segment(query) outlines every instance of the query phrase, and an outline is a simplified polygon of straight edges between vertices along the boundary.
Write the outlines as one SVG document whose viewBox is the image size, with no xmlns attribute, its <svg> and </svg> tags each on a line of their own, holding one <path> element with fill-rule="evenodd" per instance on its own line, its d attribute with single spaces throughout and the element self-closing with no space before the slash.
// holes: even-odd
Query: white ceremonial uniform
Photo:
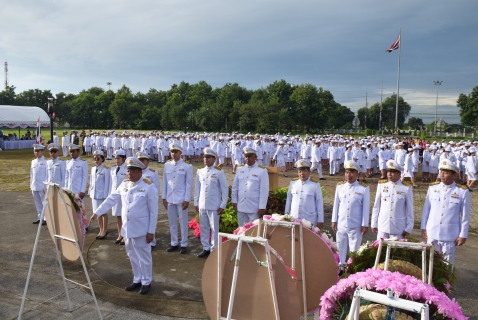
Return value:
<svg viewBox="0 0 478 320">
<path fill-rule="evenodd" d="M 158 172 L 148 167 L 143 170 L 142 177 L 147 179 L 151 181 L 153 185 L 157 188 L 158 193 L 159 195 L 160 189 L 160 182 Z"/>
<path fill-rule="evenodd" d="M 70 137 L 68 135 L 64 135 L 62 138 L 62 145 L 63 157 L 67 157 L 69 153 L 69 151 Z"/>
<path fill-rule="evenodd" d="M 220 217 L 218 213 L 219 208 L 226 209 L 228 198 L 228 184 L 224 173 L 220 167 L 209 167 L 205 166 L 198 169 L 196 173 L 196 177 L 194 197 L 194 206 L 199 207 L 201 241 L 204 250 L 209 251 L 214 250 L 218 243 L 219 221 Z M 211 231 L 212 233 L 210 238 Z"/>
<path fill-rule="evenodd" d="M 95 213 L 99 216 L 104 214 L 115 205 L 121 203 L 122 209 L 122 223 L 121 234 L 125 239 L 125 247 L 127 255 L 130 259 L 134 275 L 133 282 L 148 286 L 152 280 L 152 271 L 153 263 L 151 253 L 151 245 L 145 240 L 148 233 L 155 235 L 158 213 L 158 194 L 156 189 L 148 179 L 141 179 L 136 182 L 125 179 L 108 197 L 97 209 Z"/>
<path fill-rule="evenodd" d="M 110 189 L 110 194 L 112 194 L 127 177 L 127 172 L 126 165 L 123 163 L 120 167 L 116 166 L 113 166 L 110 171 L 111 176 Z M 115 216 L 121 216 L 121 212 L 122 208 L 121 202 L 118 203 L 112 207 L 112 215 Z"/>
<path fill-rule="evenodd" d="M 395 237 L 399 239 L 403 238 L 402 232 L 411 233 L 414 225 L 414 216 L 413 191 L 411 184 L 399 180 L 395 183 L 382 178 L 378 183 L 376 196 L 372 212 L 371 228 L 378 228 L 377 239 Z"/>
<path fill-rule="evenodd" d="M 188 244 L 188 209 L 183 210 L 182 207 L 184 201 L 189 202 L 191 199 L 192 191 L 193 169 L 191 164 L 181 159 L 176 162 L 171 159 L 166 162 L 164 166 L 162 196 L 162 200 L 166 199 L 168 203 L 168 208 L 167 208 L 170 232 L 171 234 L 171 246 L 178 246 L 178 241 L 177 220 L 179 217 L 181 233 L 181 247 L 186 247 Z"/>
<path fill-rule="evenodd" d="M 308 220 L 314 227 L 319 223 L 324 223 L 324 205 L 321 187 L 319 181 L 314 179 L 310 179 L 303 181 L 295 177 L 290 183 L 287 196 L 285 212 L 291 215 L 295 218 Z"/>
<path fill-rule="evenodd" d="M 75 159 L 71 159 L 66 162 L 65 182 L 64 185 L 68 190 L 69 188 L 73 192 L 78 195 L 86 192 L 86 187 L 88 179 L 88 163 L 80 158 Z"/>
<path fill-rule="evenodd" d="M 37 220 L 40 220 L 41 215 L 43 207 L 44 193 L 44 184 L 47 180 L 47 162 L 43 156 L 41 158 L 37 158 L 31 161 L 30 174 L 30 189 L 32 190 L 32 194 L 34 198 L 35 205 L 37 213 Z"/>
<path fill-rule="evenodd" d="M 351 184 L 344 181 L 338 183 L 336 188 L 332 216 L 332 222 L 337 222 L 337 229 L 336 238 L 339 248 L 340 264 L 345 264 L 347 255 L 347 244 L 349 247 L 349 252 L 356 251 L 361 244 L 362 240 L 361 227 L 368 227 L 369 222 L 370 204 L 370 193 L 369 188 L 365 183 L 361 183 L 357 181 Z"/>
<path fill-rule="evenodd" d="M 259 218 L 258 214 L 258 210 L 266 208 L 269 191 L 269 182 L 268 173 L 266 168 L 255 163 L 253 166 L 245 165 L 241 165 L 237 167 L 232 188 L 232 203 L 237 203 L 238 225 L 242 226 L 249 221 L 253 221 Z"/>
<path fill-rule="evenodd" d="M 319 178 L 323 178 L 322 167 L 322 147 L 320 146 L 312 148 L 311 157 L 312 167 L 311 165 L 310 171 L 313 172 L 316 168 L 318 171 Z"/>
<path fill-rule="evenodd" d="M 462 185 L 458 185 L 454 182 L 448 186 L 441 182 L 435 182 L 430 184 L 426 197 L 422 214 L 421 229 L 427 231 L 427 242 L 433 244 L 437 250 L 442 252 L 447 260 L 454 264 L 454 257 L 456 248 L 455 241 L 458 237 L 467 238 L 470 220 L 470 194 L 467 188 Z"/>
<path fill-rule="evenodd" d="M 103 163 L 99 166 L 94 166 L 91 168 L 89 188 L 89 192 L 88 193 L 92 201 L 92 209 L 94 213 L 104 199 L 106 199 L 110 193 L 111 174 L 109 168 L 105 167 Z"/>
<path fill-rule="evenodd" d="M 55 183 L 61 185 L 59 186 L 64 187 L 65 179 L 66 167 L 66 163 L 58 157 L 55 160 L 51 159 L 47 161 L 47 182 Z"/>
</svg>

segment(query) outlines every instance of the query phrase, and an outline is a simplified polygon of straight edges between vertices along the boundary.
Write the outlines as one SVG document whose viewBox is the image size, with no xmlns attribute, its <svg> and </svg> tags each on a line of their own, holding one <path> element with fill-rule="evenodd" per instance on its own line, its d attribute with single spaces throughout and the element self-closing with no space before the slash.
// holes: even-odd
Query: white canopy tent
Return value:
<svg viewBox="0 0 478 320">
<path fill-rule="evenodd" d="M 42 127 L 50 127 L 50 120 L 48 114 L 42 109 L 38 107 L 30 106 L 22 106 L 0 105 L 0 127 L 17 128 L 36 127 L 39 118 L 41 128 Z"/>
</svg>

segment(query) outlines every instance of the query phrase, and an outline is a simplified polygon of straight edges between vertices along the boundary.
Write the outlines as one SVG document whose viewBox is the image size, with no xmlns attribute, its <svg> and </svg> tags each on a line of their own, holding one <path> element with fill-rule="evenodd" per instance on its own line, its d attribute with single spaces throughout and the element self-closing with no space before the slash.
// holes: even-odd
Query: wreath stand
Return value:
<svg viewBox="0 0 478 320">
<path fill-rule="evenodd" d="M 301 281 L 302 285 L 302 289 L 303 311 L 306 318 L 307 314 L 306 282 L 305 273 L 304 253 L 303 232 L 302 223 L 296 222 L 287 222 L 277 221 L 259 220 L 259 223 L 257 227 L 257 237 L 268 238 L 267 233 L 268 226 L 273 227 L 279 226 L 291 229 L 291 269 L 295 271 L 296 267 L 295 253 L 296 247 L 295 241 L 296 227 L 300 228 L 299 229 L 299 242 L 300 250 L 301 272 L 302 278 L 296 280 Z M 262 235 L 260 235 L 261 228 L 261 224 L 264 224 Z"/>
<path fill-rule="evenodd" d="M 429 309 L 428 305 L 404 299 L 394 297 L 392 289 L 390 288 L 387 289 L 387 294 L 381 294 L 363 289 L 357 288 L 354 294 L 349 314 L 349 319 L 355 320 L 359 320 L 360 304 L 360 299 L 366 299 L 366 300 L 395 308 L 399 308 L 405 310 L 421 314 L 421 320 L 429 320 Z"/>
<path fill-rule="evenodd" d="M 373 269 L 376 270 L 378 267 L 379 262 L 382 248 L 384 244 L 388 246 L 387 247 L 386 256 L 384 266 L 384 270 L 388 272 L 388 268 L 390 259 L 390 253 L 392 248 L 400 248 L 414 250 L 422 251 L 422 281 L 427 284 L 426 259 L 426 251 L 429 247 L 430 250 L 428 280 L 428 284 L 432 285 L 433 268 L 434 256 L 434 246 L 431 244 L 426 244 L 409 242 L 405 242 L 397 241 L 386 239 L 380 239 L 375 262 Z"/>
<path fill-rule="evenodd" d="M 48 219 L 47 223 L 55 246 L 57 258 L 68 304 L 68 311 L 72 311 L 70 298 L 66 282 L 67 281 L 90 290 L 98 313 L 99 319 L 103 319 L 89 276 L 82 254 L 82 250 L 78 238 L 79 223 L 75 220 L 76 214 L 70 200 L 66 201 L 64 193 L 59 184 L 49 183 L 45 183 L 46 190 L 40 221 L 43 221 L 45 214 Z M 83 285 L 65 277 L 62 262 L 62 254 L 69 260 L 75 260 L 79 257 L 81 261 L 88 285 Z M 30 279 L 37 247 L 42 227 L 42 223 L 39 223 L 30 264 L 18 317 L 19 320 L 21 319 L 26 298 Z M 66 210 L 60 214 L 59 209 Z"/>
</svg>

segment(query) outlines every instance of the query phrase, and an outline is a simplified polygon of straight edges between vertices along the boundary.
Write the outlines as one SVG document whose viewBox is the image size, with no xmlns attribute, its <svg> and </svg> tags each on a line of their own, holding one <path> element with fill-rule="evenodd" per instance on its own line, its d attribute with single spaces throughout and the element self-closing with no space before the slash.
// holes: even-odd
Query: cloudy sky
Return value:
<svg viewBox="0 0 478 320">
<path fill-rule="evenodd" d="M 236 82 L 249 89 L 264 87 L 276 80 L 284 79 L 293 84 L 312 83 L 332 92 L 337 102 L 356 110 L 364 106 L 366 92 L 369 106 L 380 101 L 380 88 L 383 80 L 384 97 L 397 91 L 398 51 L 385 53 L 402 28 L 400 94 L 412 106 L 411 115 L 423 118 L 426 124 L 434 120 L 437 89 L 434 80 L 444 81 L 439 87 L 438 114 L 450 123 L 460 123 L 456 101 L 460 93 L 469 93 L 478 83 L 478 18 L 478 0 L 444 1 L 416 1 L 342 0 L 337 1 L 299 0 L 235 0 L 156 0 L 50 1 L 36 0 L 14 1 L 0 0 L 0 60 L 9 64 L 9 83 L 20 91 L 36 88 L 58 92 L 76 93 L 93 86 L 107 88 L 106 82 L 112 82 L 111 90 L 116 90 L 124 84 L 134 91 L 146 92 L 151 88 L 166 90 L 173 84 L 182 81 L 193 83 L 204 80 L 214 87 Z"/>
</svg>

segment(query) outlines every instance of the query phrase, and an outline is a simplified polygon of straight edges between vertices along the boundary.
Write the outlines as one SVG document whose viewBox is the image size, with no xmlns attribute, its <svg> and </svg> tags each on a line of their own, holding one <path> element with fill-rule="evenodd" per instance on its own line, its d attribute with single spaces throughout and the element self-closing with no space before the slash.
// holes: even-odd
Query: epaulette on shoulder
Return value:
<svg viewBox="0 0 478 320">
<path fill-rule="evenodd" d="M 237 165 L 237 167 L 243 167 L 244 165 L 245 164 L 241 164 Z"/>
<path fill-rule="evenodd" d="M 296 177 L 291 180 L 294 181 L 300 180 L 298 179 L 300 178 Z"/>
<path fill-rule="evenodd" d="M 186 164 L 190 164 L 192 163 L 188 160 L 183 160 Z"/>
<path fill-rule="evenodd" d="M 267 167 L 262 165 L 258 165 L 258 167 L 265 169 L 267 169 Z"/>
<path fill-rule="evenodd" d="M 222 170 L 222 166 L 218 166 L 220 165 L 214 167 L 218 170 Z"/>
<path fill-rule="evenodd" d="M 110 167 L 106 165 L 104 165 L 105 170 L 106 169 L 110 169 Z"/>
<path fill-rule="evenodd" d="M 203 166 L 199 166 L 198 169 L 206 168 L 205 167 L 205 165 L 201 165 Z"/>
<path fill-rule="evenodd" d="M 462 184 L 456 184 L 458 187 L 463 189 L 466 190 L 468 189 L 468 187 Z"/>
<path fill-rule="evenodd" d="M 144 178 L 143 177 L 143 181 L 148 184 L 149 184 L 149 185 L 153 183 L 148 179 Z"/>
<path fill-rule="evenodd" d="M 165 162 L 171 162 L 173 160 L 171 159 L 170 159 Z"/>
<path fill-rule="evenodd" d="M 311 181 L 315 183 L 319 183 L 319 180 L 314 178 L 310 178 L 310 182 Z"/>
<path fill-rule="evenodd" d="M 407 181 L 402 181 L 402 184 L 408 187 L 412 186 L 411 185 L 411 183 Z"/>
<path fill-rule="evenodd" d="M 363 182 L 359 182 L 359 184 L 365 187 L 369 187 L 367 186 L 369 185 Z"/>
<path fill-rule="evenodd" d="M 440 183 L 439 181 L 436 181 L 429 184 L 429 186 L 431 186 L 436 185 Z"/>
<path fill-rule="evenodd" d="M 381 179 L 379 180 L 378 181 L 379 185 L 380 184 L 388 182 L 388 180 L 386 179 Z"/>
<path fill-rule="evenodd" d="M 149 170 L 152 172 L 156 172 L 156 171 L 150 168 Z"/>
<path fill-rule="evenodd" d="M 130 181 L 131 180 L 127 178 L 122 181 L 125 182 Z"/>
<path fill-rule="evenodd" d="M 337 185 L 341 185 L 345 183 L 347 181 L 343 180 L 345 181 L 341 181 L 337 182 Z"/>
</svg>

